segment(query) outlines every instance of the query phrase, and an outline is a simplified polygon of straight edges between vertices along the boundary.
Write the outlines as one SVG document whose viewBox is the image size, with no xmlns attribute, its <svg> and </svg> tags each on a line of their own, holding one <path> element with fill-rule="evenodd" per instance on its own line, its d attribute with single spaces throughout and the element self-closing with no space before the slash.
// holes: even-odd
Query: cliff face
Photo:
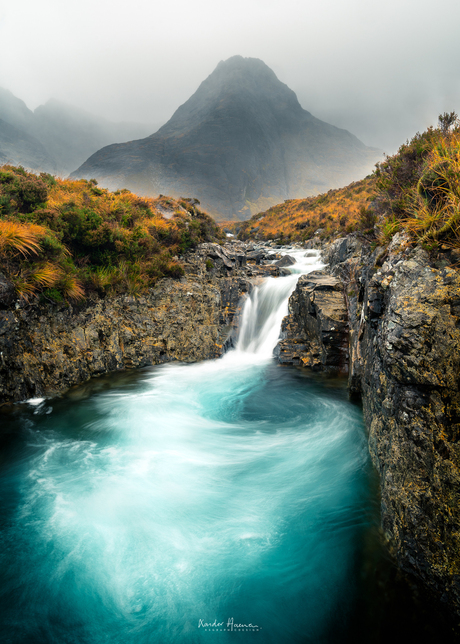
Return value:
<svg viewBox="0 0 460 644">
<path fill-rule="evenodd" d="M 231 343 L 233 326 L 240 302 L 252 288 L 251 280 L 264 273 L 273 274 L 273 268 L 246 264 L 246 256 L 236 245 L 224 247 L 214 244 L 203 244 L 197 251 L 188 255 L 184 262 L 186 276 L 180 280 L 162 279 L 142 297 L 122 296 L 104 298 L 78 307 L 42 303 L 24 306 L 15 305 L 5 282 L 0 279 L 0 293 L 4 308 L 0 313 L 0 403 L 15 401 L 55 394 L 98 374 L 176 360 L 191 362 L 217 357 L 222 353 L 225 343 Z"/>
<path fill-rule="evenodd" d="M 330 321 L 323 322 L 324 312 L 336 305 L 337 293 L 341 290 L 347 309 L 350 357 L 348 366 L 350 391 L 362 396 L 371 456 L 380 476 L 382 525 L 402 569 L 414 575 L 452 609 L 460 614 L 460 397 L 459 384 L 460 362 L 460 275 L 451 268 L 434 268 L 425 251 L 408 249 L 402 237 L 396 236 L 387 251 L 378 248 L 372 253 L 368 246 L 351 237 L 336 241 L 322 255 L 329 266 L 321 281 L 328 283 L 335 279 L 334 288 L 326 292 L 327 304 L 323 300 L 321 312 L 312 305 L 312 292 L 301 281 L 291 299 L 290 314 L 284 325 L 288 337 L 281 342 L 281 359 L 285 346 L 290 343 L 289 333 L 299 338 L 299 329 L 304 335 L 304 352 L 299 353 L 300 362 L 317 368 L 347 370 L 339 361 L 327 357 L 339 354 L 344 343 L 337 334 L 335 350 L 329 352 L 324 341 Z M 343 304 L 338 300 L 336 311 L 328 315 L 328 319 L 343 322 Z M 299 301 L 306 301 L 309 306 L 299 307 Z"/>
<path fill-rule="evenodd" d="M 279 361 L 286 364 L 293 364 L 306 366 L 316 370 L 323 369 L 346 370 L 348 362 L 348 335 L 347 312 L 341 281 L 321 271 L 315 271 L 300 278 L 289 304 L 290 314 L 283 320 L 281 332 L 282 339 L 278 346 Z"/>
</svg>

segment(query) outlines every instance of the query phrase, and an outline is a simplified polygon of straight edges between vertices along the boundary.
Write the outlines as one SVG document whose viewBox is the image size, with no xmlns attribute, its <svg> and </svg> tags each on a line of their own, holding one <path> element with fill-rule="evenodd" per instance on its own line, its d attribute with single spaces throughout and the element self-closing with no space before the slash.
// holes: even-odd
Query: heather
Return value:
<svg viewBox="0 0 460 644">
<path fill-rule="evenodd" d="M 154 285 L 160 277 L 179 278 L 183 273 L 180 256 L 201 242 L 214 240 L 222 236 L 213 220 L 199 209 L 199 201 L 191 199 L 174 199 L 161 195 L 156 198 L 142 198 L 125 189 L 111 192 L 98 186 L 96 180 L 60 180 L 45 172 L 37 175 L 28 172 L 21 167 L 3 166 L 0 170 L 0 254 L 3 274 L 13 283 L 18 297 L 30 302 L 35 297 L 52 301 L 81 300 L 93 293 L 100 296 L 122 292 L 137 295 Z"/>
</svg>

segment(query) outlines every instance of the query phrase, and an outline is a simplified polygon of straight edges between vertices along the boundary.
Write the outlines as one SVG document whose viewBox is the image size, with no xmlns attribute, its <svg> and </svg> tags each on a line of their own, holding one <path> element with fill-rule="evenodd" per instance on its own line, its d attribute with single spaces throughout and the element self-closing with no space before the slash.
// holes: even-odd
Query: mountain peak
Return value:
<svg viewBox="0 0 460 644">
<path fill-rule="evenodd" d="M 147 139 L 105 148 L 94 155 L 72 175 L 78 177 L 94 177 L 109 188 L 125 187 L 142 194 L 164 194 L 197 196 L 205 208 L 217 217 L 243 219 L 287 198 L 302 197 L 326 191 L 330 188 L 344 185 L 367 174 L 378 157 L 350 133 L 321 121 L 302 108 L 295 94 L 261 59 L 233 56 L 219 64 L 184 104 L 180 106 L 166 124 Z"/>
<path fill-rule="evenodd" d="M 291 97 L 295 97 L 295 101 L 298 102 L 294 92 L 288 88 L 288 86 L 281 82 L 271 68 L 266 65 L 262 60 L 255 58 L 247 58 L 237 55 L 223 61 L 221 61 L 202 85 L 226 85 L 227 88 L 239 89 L 241 91 L 249 91 L 258 95 L 266 95 L 283 92 Z"/>
<path fill-rule="evenodd" d="M 309 113 L 302 109 L 295 93 L 277 78 L 276 74 L 261 60 L 256 58 L 247 58 L 237 55 L 219 63 L 212 73 L 202 82 L 196 91 L 184 104 L 179 107 L 168 122 L 152 138 L 160 134 L 168 136 L 182 136 L 185 131 L 190 131 L 217 113 L 226 115 L 241 121 L 248 118 L 260 118 L 267 117 L 269 112 L 278 119 L 289 113 L 289 119 L 294 115 L 301 118 L 312 117 Z"/>
<path fill-rule="evenodd" d="M 267 73 L 275 77 L 273 70 L 260 59 L 249 57 L 244 57 L 240 55 L 235 55 L 225 60 L 221 60 L 218 64 L 215 71 L 220 70 L 225 70 L 256 71 L 260 73 Z"/>
</svg>

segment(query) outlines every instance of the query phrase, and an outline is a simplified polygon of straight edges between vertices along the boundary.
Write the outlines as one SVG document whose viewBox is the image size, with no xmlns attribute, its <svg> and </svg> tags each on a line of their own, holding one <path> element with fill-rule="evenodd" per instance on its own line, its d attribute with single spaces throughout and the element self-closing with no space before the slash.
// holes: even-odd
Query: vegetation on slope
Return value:
<svg viewBox="0 0 460 644">
<path fill-rule="evenodd" d="M 303 199 L 293 199 L 272 207 L 265 212 L 257 214 L 247 221 L 234 224 L 227 222 L 223 227 L 234 231 L 238 230 L 238 238 L 243 239 L 255 238 L 263 240 L 279 238 L 282 243 L 294 241 L 306 241 L 316 234 L 322 239 L 326 239 L 347 234 L 355 230 L 372 228 L 374 221 L 370 208 L 375 195 L 375 177 L 369 176 L 362 180 L 351 184 L 342 189 L 335 189 L 320 195 Z"/>
<path fill-rule="evenodd" d="M 184 273 L 177 256 L 203 241 L 214 240 L 222 235 L 213 220 L 198 209 L 196 200 L 182 199 L 177 201 L 160 195 L 157 199 L 140 198 L 127 190 L 122 190 L 112 193 L 98 187 L 95 180 L 61 180 L 44 173 L 37 176 L 27 172 L 22 167 L 2 166 L 0 170 L 0 249 L 1 271 L 14 285 L 18 297 L 29 301 L 36 296 L 52 301 L 79 300 L 92 293 L 101 295 L 123 292 L 137 295 L 164 276 L 179 277 Z"/>
<path fill-rule="evenodd" d="M 387 242 L 396 231 L 405 231 L 413 242 L 422 244 L 427 250 L 433 251 L 460 248 L 460 124 L 457 115 L 453 112 L 440 115 L 438 128 L 431 127 L 421 134 L 417 133 L 412 140 L 401 146 L 397 153 L 376 166 L 376 187 L 378 191 L 380 208 L 385 213 L 380 225 L 380 239 Z"/>
<path fill-rule="evenodd" d="M 417 133 L 412 139 L 401 146 L 396 154 L 377 164 L 373 175 L 339 190 L 331 190 L 325 194 L 301 200 L 289 200 L 255 216 L 243 223 L 225 223 L 224 228 L 237 232 L 240 239 L 277 239 L 282 242 L 305 241 L 316 235 L 326 240 L 341 236 L 356 231 L 385 245 L 397 231 L 406 232 L 411 242 L 421 244 L 428 250 L 434 252 L 460 248 L 460 123 L 456 113 L 441 114 L 437 128 L 431 127 L 421 134 Z"/>
</svg>

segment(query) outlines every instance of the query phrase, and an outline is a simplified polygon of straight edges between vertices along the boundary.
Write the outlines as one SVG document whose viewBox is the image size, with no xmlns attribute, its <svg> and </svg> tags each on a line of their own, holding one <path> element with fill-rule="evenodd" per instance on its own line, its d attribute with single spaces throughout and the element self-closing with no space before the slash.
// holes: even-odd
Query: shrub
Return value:
<svg viewBox="0 0 460 644">
<path fill-rule="evenodd" d="M 398 153 L 377 167 L 377 183 L 380 193 L 380 201 L 389 212 L 381 227 L 381 238 L 387 241 L 395 231 L 404 229 L 415 243 L 420 243 L 429 250 L 437 250 L 440 242 L 447 247 L 460 247 L 460 130 L 457 116 L 453 112 L 439 116 L 440 127 L 436 129 L 430 128 L 422 134 L 417 133 L 415 137 L 399 149 Z"/>
<path fill-rule="evenodd" d="M 180 203 L 163 197 L 157 199 L 141 198 L 126 190 L 120 190 L 113 193 L 98 187 L 96 180 L 59 180 L 44 172 L 38 177 L 20 168 L 4 166 L 0 170 L 0 252 L 6 260 L 4 270 L 15 283 L 19 297 L 29 299 L 41 292 L 48 300 L 59 301 L 58 294 L 62 299 L 77 300 L 92 291 L 102 295 L 126 291 L 137 295 L 164 276 L 179 278 L 185 273 L 176 256 L 204 241 L 215 241 L 223 238 L 223 234 L 210 217 L 198 209 L 199 201 L 191 199 L 182 199 Z M 170 220 L 165 219 L 162 213 L 166 205 L 175 215 Z"/>
<path fill-rule="evenodd" d="M 38 205 L 45 202 L 48 196 L 48 183 L 42 178 L 25 172 L 23 168 L 15 168 L 11 166 L 4 166 L 0 174 L 0 183 L 3 196 L 14 202 L 16 207 L 27 213 L 32 211 Z"/>
</svg>

